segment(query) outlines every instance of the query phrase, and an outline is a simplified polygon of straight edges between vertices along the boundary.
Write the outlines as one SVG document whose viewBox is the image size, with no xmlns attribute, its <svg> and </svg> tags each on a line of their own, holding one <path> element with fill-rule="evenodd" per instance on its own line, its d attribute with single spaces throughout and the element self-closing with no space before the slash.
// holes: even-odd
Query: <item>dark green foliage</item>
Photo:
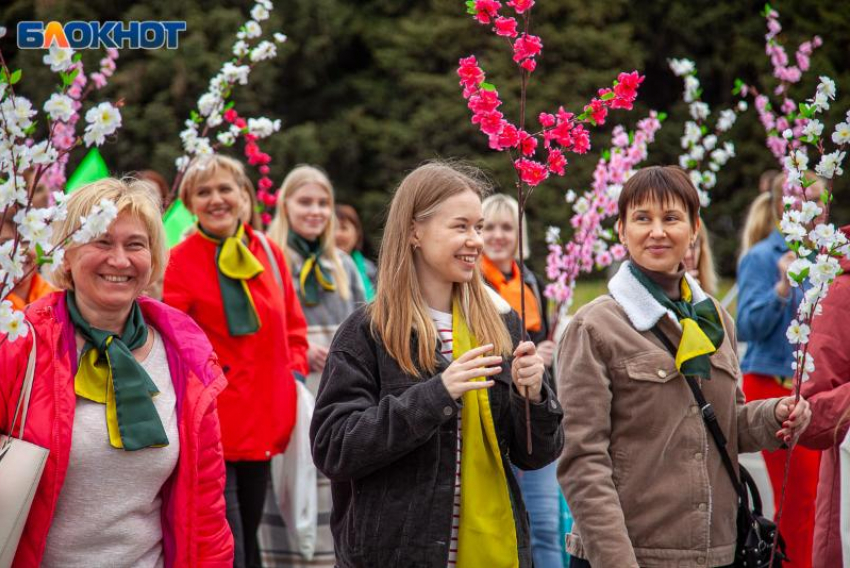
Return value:
<svg viewBox="0 0 850 568">
<path fill-rule="evenodd" d="M 273 156 L 272 177 L 278 184 L 290 168 L 302 162 L 324 166 L 334 182 L 340 199 L 357 205 L 376 246 L 388 197 L 403 175 L 422 161 L 435 158 L 464 158 L 488 169 L 500 190 L 513 193 L 514 175 L 506 156 L 488 150 L 485 138 L 471 125 L 455 72 L 459 58 L 474 53 L 507 104 L 504 110 L 514 121 L 518 111 L 518 75 L 507 44 L 469 17 L 463 0 L 398 1 L 278 0 L 269 25 L 289 36 L 277 59 L 261 64 L 252 74 L 250 85 L 234 91 L 239 114 L 283 119 L 283 131 L 260 145 Z M 545 226 L 555 223 L 567 234 L 569 210 L 562 196 L 569 187 L 580 192 L 589 185 L 596 160 L 608 144 L 610 129 L 620 121 L 631 127 L 652 108 L 670 113 L 656 143 L 651 147 L 649 164 L 676 163 L 687 108 L 681 100 L 681 83 L 667 68 L 668 57 L 688 57 L 696 61 L 704 89 L 703 98 L 715 112 L 736 102 L 731 92 L 735 77 L 766 87 L 773 86 L 763 45 L 765 29 L 759 2 L 599 2 L 538 0 L 532 32 L 542 37 L 545 49 L 531 83 L 527 124 L 534 125 L 538 112 L 563 106 L 577 113 L 599 87 L 609 86 L 618 71 L 637 69 L 647 75 L 635 112 L 614 111 L 605 125 L 592 130 L 593 150 L 583 158 L 570 154 L 566 178 L 554 178 L 538 187 L 529 203 L 534 268 L 543 268 Z M 67 21 L 73 19 L 185 19 L 189 25 L 177 51 L 121 51 L 117 73 L 103 95 L 124 101 L 123 126 L 116 139 L 101 149 L 106 160 L 117 172 L 153 168 L 172 178 L 180 148 L 179 133 L 208 81 L 228 55 L 236 29 L 247 17 L 252 1 L 150 0 L 143 2 L 14 0 L 0 18 L 10 31 L 0 42 L 12 68 L 25 70 L 20 89 L 42 101 L 57 79 L 41 64 L 42 52 L 16 53 L 14 22 L 26 19 Z M 755 197 L 757 178 L 764 169 L 776 167 L 753 109 L 731 131 L 739 154 L 721 174 L 705 219 L 713 234 L 719 267 L 724 274 L 734 274 L 738 237 L 747 205 Z M 840 106 L 830 111 L 829 130 L 848 108 L 850 78 L 845 51 L 850 42 L 850 13 L 834 1 L 776 2 L 785 29 L 783 36 L 791 58 L 800 42 L 819 32 L 825 43 L 812 57 L 813 70 L 792 94 L 799 101 L 813 95 L 818 74 L 829 74 L 838 82 Z M 842 197 L 845 181 L 837 187 L 836 220 L 850 222 L 850 204 Z M 84 53 L 88 71 L 94 70 L 101 53 Z M 71 157 L 74 164 L 84 155 L 79 150 Z M 241 157 L 241 143 L 229 151 Z"/>
</svg>

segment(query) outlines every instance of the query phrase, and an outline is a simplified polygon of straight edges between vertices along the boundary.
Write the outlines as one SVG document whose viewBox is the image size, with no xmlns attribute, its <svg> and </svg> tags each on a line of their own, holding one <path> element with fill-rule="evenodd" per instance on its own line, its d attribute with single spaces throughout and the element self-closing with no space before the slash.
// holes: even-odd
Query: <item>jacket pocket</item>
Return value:
<svg viewBox="0 0 850 568">
<path fill-rule="evenodd" d="M 651 382 L 656 383 L 666 383 L 679 375 L 675 362 L 671 355 L 665 352 L 659 351 L 651 351 L 638 354 L 628 358 L 624 362 L 625 369 L 629 378 L 634 380 Z"/>
<path fill-rule="evenodd" d="M 737 357 L 734 353 L 727 349 L 720 349 L 710 357 L 712 369 L 712 375 L 719 374 L 727 377 L 737 382 L 740 374 L 740 369 Z"/>
</svg>

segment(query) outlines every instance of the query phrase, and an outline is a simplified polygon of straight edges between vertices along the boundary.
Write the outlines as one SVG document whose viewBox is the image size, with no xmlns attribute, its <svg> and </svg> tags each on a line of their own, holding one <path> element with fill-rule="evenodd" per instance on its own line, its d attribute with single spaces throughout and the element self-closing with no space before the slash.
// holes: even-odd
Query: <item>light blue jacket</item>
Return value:
<svg viewBox="0 0 850 568">
<path fill-rule="evenodd" d="M 780 277 L 777 261 L 789 250 L 782 234 L 775 228 L 768 237 L 751 248 L 739 262 L 737 281 L 739 292 L 737 308 L 737 328 L 739 340 L 747 342 L 747 349 L 740 366 L 744 373 L 755 373 L 788 377 L 793 376 L 792 366 L 794 349 L 786 337 L 786 331 L 790 323 L 796 316 L 797 309 L 803 297 L 801 288 L 792 288 L 788 298 L 782 298 L 775 292 L 775 286 Z"/>
</svg>

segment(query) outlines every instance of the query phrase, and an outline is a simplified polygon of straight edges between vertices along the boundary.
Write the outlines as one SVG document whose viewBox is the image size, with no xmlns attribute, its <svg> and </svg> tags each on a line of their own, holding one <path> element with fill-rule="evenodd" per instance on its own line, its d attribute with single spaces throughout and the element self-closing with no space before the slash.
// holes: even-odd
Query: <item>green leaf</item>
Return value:
<svg viewBox="0 0 850 568">
<path fill-rule="evenodd" d="M 631 145 L 634 143 L 635 136 L 633 131 L 630 131 L 628 137 L 630 146 Z"/>
<path fill-rule="evenodd" d="M 37 125 L 37 121 L 33 121 L 31 125 L 26 129 L 25 128 L 24 132 L 27 136 L 31 135 L 35 132 Z"/>
<path fill-rule="evenodd" d="M 602 159 L 606 161 L 610 160 L 611 154 L 610 150 L 606 149 L 602 154 Z"/>
<path fill-rule="evenodd" d="M 773 9 L 769 3 L 766 3 L 763 10 L 762 15 L 763 17 L 767 17 Z"/>
<path fill-rule="evenodd" d="M 820 196 L 820 201 L 825 205 L 827 205 L 831 199 L 831 194 L 827 191 L 823 191 Z"/>
<path fill-rule="evenodd" d="M 193 122 L 197 123 L 201 123 L 201 118 L 199 114 L 199 113 L 194 110 L 190 110 L 190 118 Z"/>
<path fill-rule="evenodd" d="M 22 75 L 22 71 L 19 69 L 12 72 L 9 82 L 10 85 L 14 85 L 20 81 Z"/>
<path fill-rule="evenodd" d="M 225 111 L 226 111 L 234 107 L 235 105 L 235 101 L 231 100 L 225 105 L 224 110 Z"/>
<path fill-rule="evenodd" d="M 699 88 L 695 93 L 695 98 L 700 100 L 703 93 L 703 89 L 701 88 Z"/>
<path fill-rule="evenodd" d="M 479 86 L 480 89 L 486 91 L 495 91 L 496 89 L 495 85 L 486 82 L 482 82 Z"/>
<path fill-rule="evenodd" d="M 82 57 L 82 53 L 78 52 L 72 57 L 72 61 L 75 63 L 77 63 L 81 61 Z"/>
<path fill-rule="evenodd" d="M 7 73 L 5 68 L 0 68 L 0 84 L 4 84 L 8 82 L 8 78 Z"/>
<path fill-rule="evenodd" d="M 705 125 L 701 125 L 700 128 L 702 135 L 704 136 L 708 134 L 708 127 Z"/>
<path fill-rule="evenodd" d="M 467 9 L 467 13 L 471 15 L 475 15 L 477 14 L 477 10 L 475 8 L 475 1 L 473 0 L 468 0 L 466 3 Z"/>
<path fill-rule="evenodd" d="M 732 91 L 733 96 L 734 95 L 738 95 L 741 91 L 744 85 L 743 81 L 739 78 L 736 78 L 734 82 L 734 87 Z"/>
<path fill-rule="evenodd" d="M 668 114 L 665 112 L 661 112 L 657 114 L 657 119 L 660 121 L 658 122 L 663 122 L 668 118 Z"/>
<path fill-rule="evenodd" d="M 600 100 L 605 101 L 607 101 L 615 98 L 616 94 L 613 91 L 606 93 L 600 97 Z"/>
<path fill-rule="evenodd" d="M 810 179 L 806 178 L 801 181 L 801 184 L 804 189 L 809 187 L 818 181 L 817 179 Z"/>
</svg>

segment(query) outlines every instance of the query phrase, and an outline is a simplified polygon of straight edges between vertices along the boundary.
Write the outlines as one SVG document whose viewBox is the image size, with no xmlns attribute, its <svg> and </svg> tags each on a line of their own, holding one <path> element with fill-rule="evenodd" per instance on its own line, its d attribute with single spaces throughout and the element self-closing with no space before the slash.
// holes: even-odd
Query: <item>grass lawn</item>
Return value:
<svg viewBox="0 0 850 568">
<path fill-rule="evenodd" d="M 574 314 L 579 308 L 601 295 L 608 293 L 607 284 L 607 280 L 595 280 L 579 281 L 576 285 L 574 293 L 574 301 L 570 309 L 570 314 Z M 718 300 L 722 300 L 726 295 L 735 282 L 734 279 L 721 278 L 718 286 L 719 290 L 716 296 Z M 736 301 L 732 301 L 732 303 L 726 308 L 734 318 L 736 314 Z"/>
</svg>

